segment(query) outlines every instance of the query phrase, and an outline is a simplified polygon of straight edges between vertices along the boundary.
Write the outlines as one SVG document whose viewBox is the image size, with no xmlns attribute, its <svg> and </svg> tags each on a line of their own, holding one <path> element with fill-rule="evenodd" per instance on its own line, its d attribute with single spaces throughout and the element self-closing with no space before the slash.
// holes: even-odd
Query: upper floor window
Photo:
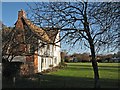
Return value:
<svg viewBox="0 0 120 90">
<path fill-rule="evenodd" d="M 35 49 L 34 51 L 34 46 L 30 44 L 27 44 L 27 52 L 30 53 L 34 53 Z"/>
</svg>

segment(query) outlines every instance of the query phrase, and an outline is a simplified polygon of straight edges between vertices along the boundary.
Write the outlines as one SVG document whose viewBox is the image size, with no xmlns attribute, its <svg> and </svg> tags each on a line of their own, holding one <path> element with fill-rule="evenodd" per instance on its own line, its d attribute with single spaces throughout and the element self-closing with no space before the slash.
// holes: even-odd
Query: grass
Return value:
<svg viewBox="0 0 120 90">
<path fill-rule="evenodd" d="M 38 87 L 47 88 L 52 88 L 50 87 L 55 88 L 93 88 L 94 86 L 94 82 L 93 77 L 94 75 L 91 63 L 67 63 L 67 67 L 64 69 L 59 69 L 59 70 L 55 72 L 51 72 L 42 76 L 40 77 L 42 78 L 38 78 L 38 76 L 36 76 L 35 75 L 34 80 L 30 80 L 29 78 L 29 80 L 26 78 L 18 78 L 16 82 L 16 86 L 14 87 L 18 88 L 16 87 L 23 88 L 40 88 Z M 119 77 L 118 77 L 120 73 L 119 68 L 120 62 L 119 64 L 117 63 L 98 63 L 99 69 L 100 78 L 101 88 L 117 88 L 119 87 L 118 83 L 119 81 Z M 10 85 L 8 81 L 6 82 L 5 82 L 3 86 L 6 87 L 10 87 L 13 85 Z"/>
<path fill-rule="evenodd" d="M 78 82 L 74 81 L 74 78 L 73 80 L 71 79 L 72 82 L 75 82 L 71 84 L 75 84 L 80 83 L 80 84 L 81 85 L 76 87 L 80 87 L 84 88 L 85 87 L 94 87 L 93 85 L 94 81 L 93 80 L 94 74 L 93 70 L 92 65 L 91 63 L 68 63 L 68 67 L 66 69 L 58 71 L 59 72 L 53 72 L 49 74 L 52 75 L 66 77 L 75 77 L 79 79 Z M 119 87 L 118 82 L 119 82 L 119 78 L 120 70 L 119 72 L 120 65 L 119 67 L 120 63 L 98 63 L 99 68 L 99 72 L 100 78 L 101 87 L 106 88 L 115 88 Z M 84 80 L 84 81 L 82 80 L 83 78 Z M 70 85 L 69 83 L 68 85 Z M 82 86 L 83 86 L 85 86 L 83 87 Z"/>
<path fill-rule="evenodd" d="M 92 65 L 91 63 L 68 63 L 68 67 L 66 68 L 67 69 L 61 70 L 58 72 L 52 72 L 51 74 L 59 76 L 69 76 L 78 77 L 89 78 L 93 78 L 94 75 Z M 118 72 L 120 71 L 118 71 L 120 67 L 118 63 L 98 63 L 99 69 L 100 78 L 109 79 L 118 79 L 118 75 L 119 73 Z"/>
</svg>

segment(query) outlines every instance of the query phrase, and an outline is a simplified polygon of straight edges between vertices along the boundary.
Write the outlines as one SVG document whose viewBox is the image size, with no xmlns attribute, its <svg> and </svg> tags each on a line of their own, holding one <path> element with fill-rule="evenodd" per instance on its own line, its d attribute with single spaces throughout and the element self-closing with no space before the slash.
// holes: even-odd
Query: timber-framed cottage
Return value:
<svg viewBox="0 0 120 90">
<path fill-rule="evenodd" d="M 16 44 L 17 43 L 19 43 L 19 52 L 21 53 L 17 53 L 16 57 L 12 60 L 14 61 L 18 59 L 22 61 L 21 62 L 33 64 L 34 68 L 35 73 L 41 72 L 50 68 L 53 67 L 57 66 L 61 62 L 60 51 L 60 42 L 58 42 L 60 38 L 60 33 L 59 29 L 55 28 L 47 28 L 43 29 L 35 25 L 28 19 L 26 17 L 25 11 L 24 11 L 21 9 L 18 13 L 18 18 L 15 24 L 15 27 L 14 32 L 17 33 L 15 37 Z M 58 43 L 55 43 L 56 42 Z"/>
</svg>

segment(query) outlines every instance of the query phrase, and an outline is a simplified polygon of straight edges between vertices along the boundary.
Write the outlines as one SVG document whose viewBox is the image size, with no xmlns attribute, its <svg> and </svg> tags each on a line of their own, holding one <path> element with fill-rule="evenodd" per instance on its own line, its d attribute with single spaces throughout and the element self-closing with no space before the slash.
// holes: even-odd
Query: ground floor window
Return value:
<svg viewBox="0 0 120 90">
<path fill-rule="evenodd" d="M 44 60 L 45 59 L 41 58 L 41 71 L 44 66 Z"/>
<path fill-rule="evenodd" d="M 57 63 L 57 57 L 55 57 L 54 62 L 56 65 Z"/>
</svg>

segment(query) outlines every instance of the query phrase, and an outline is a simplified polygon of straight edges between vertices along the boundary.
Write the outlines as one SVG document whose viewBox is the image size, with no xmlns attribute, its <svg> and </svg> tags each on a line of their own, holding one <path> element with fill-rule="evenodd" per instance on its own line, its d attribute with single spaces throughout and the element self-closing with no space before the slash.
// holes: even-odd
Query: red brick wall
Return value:
<svg viewBox="0 0 120 90">
<path fill-rule="evenodd" d="M 38 54 L 37 56 L 38 52 L 36 51 L 34 55 L 34 65 L 35 73 L 37 73 L 38 65 Z"/>
<path fill-rule="evenodd" d="M 33 55 L 31 56 L 26 56 L 26 62 L 34 62 L 34 58 Z"/>
</svg>

